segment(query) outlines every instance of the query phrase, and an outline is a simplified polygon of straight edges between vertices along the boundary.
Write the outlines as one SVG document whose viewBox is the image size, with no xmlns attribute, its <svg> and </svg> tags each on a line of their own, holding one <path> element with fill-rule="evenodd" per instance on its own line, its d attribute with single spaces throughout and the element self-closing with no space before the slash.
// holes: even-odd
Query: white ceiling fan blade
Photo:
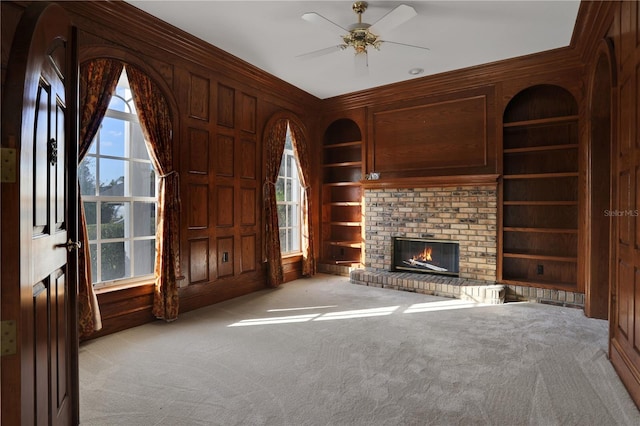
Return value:
<svg viewBox="0 0 640 426">
<path fill-rule="evenodd" d="M 296 58 L 303 59 L 309 59 L 318 57 L 326 55 L 332 53 L 336 51 L 343 50 L 348 46 L 345 45 L 337 45 L 313 51 L 295 56 Z"/>
<path fill-rule="evenodd" d="M 334 34 L 337 32 L 340 33 L 348 33 L 349 31 L 341 26 L 330 20 L 314 12 L 310 12 L 302 15 L 302 19 L 317 25 Z"/>
<path fill-rule="evenodd" d="M 372 33 L 379 35 L 386 34 L 387 32 L 400 25 L 417 15 L 417 13 L 413 7 L 404 4 L 398 6 L 385 15 L 372 25 L 369 29 Z"/>
<path fill-rule="evenodd" d="M 368 55 L 366 51 L 358 53 L 355 53 L 354 57 L 356 73 L 358 75 L 368 75 Z"/>
<path fill-rule="evenodd" d="M 414 48 L 416 48 L 426 50 L 430 50 L 430 48 L 421 46 L 414 45 L 403 43 L 396 42 L 385 40 L 379 40 L 380 43 L 385 43 L 403 46 Z"/>
</svg>

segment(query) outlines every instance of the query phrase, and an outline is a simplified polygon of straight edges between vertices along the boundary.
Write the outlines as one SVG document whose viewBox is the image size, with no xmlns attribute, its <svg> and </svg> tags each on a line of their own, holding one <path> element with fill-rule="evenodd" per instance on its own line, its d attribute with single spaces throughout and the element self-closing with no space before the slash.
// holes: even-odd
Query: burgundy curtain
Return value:
<svg viewBox="0 0 640 426">
<path fill-rule="evenodd" d="M 302 271 L 303 275 L 308 276 L 314 275 L 316 271 L 315 262 L 313 234 L 311 213 L 310 196 L 310 181 L 311 177 L 310 172 L 308 143 L 301 128 L 295 123 L 290 120 L 289 124 L 293 145 L 295 155 L 299 165 L 301 182 L 304 189 L 304 197 L 301 208 L 302 208 L 303 233 L 302 248 L 303 259 L 302 264 Z"/>
<path fill-rule="evenodd" d="M 277 180 L 285 143 L 288 121 L 285 119 L 278 119 L 269 130 L 265 142 L 266 148 L 265 171 L 265 180 L 263 188 L 263 195 L 265 222 L 265 252 L 268 270 L 268 285 L 272 287 L 278 287 L 284 281 L 281 255 L 275 185 Z"/>
<path fill-rule="evenodd" d="M 163 95 L 155 84 L 142 71 L 132 66 L 127 66 L 127 73 L 138 116 L 152 161 L 160 179 L 158 194 L 158 228 L 156 234 L 156 258 L 154 271 L 156 279 L 154 295 L 153 314 L 158 318 L 170 321 L 177 318 L 179 305 L 178 284 L 180 277 L 179 246 L 179 213 L 180 209 L 178 173 L 173 169 L 172 152 L 172 131 L 170 111 Z"/>
<path fill-rule="evenodd" d="M 83 159 L 99 129 L 124 65 L 119 61 L 108 59 L 97 59 L 81 64 L 80 69 L 80 97 L 79 102 L 81 118 L 79 140 L 79 162 Z M 79 194 L 78 198 L 79 208 L 79 236 L 81 243 L 78 255 L 79 273 L 78 294 L 79 332 L 80 338 L 86 338 L 94 332 L 102 328 L 101 318 L 96 296 L 92 284 L 91 263 L 87 229 L 82 199 Z"/>
</svg>

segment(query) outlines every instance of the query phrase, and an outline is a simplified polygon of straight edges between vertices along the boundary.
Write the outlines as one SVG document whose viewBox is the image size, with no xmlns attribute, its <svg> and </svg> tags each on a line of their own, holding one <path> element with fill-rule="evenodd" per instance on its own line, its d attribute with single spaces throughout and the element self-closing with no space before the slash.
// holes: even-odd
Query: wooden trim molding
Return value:
<svg viewBox="0 0 640 426">
<path fill-rule="evenodd" d="M 282 259 L 284 278 L 284 283 L 292 281 L 303 277 L 302 272 L 302 255 L 293 255 L 291 256 L 287 256 Z"/>
<path fill-rule="evenodd" d="M 97 296 L 102 318 L 103 328 L 90 336 L 87 340 L 96 338 L 154 321 L 155 317 L 152 313 L 154 282 L 138 285 L 118 288 L 106 289 L 97 292 Z"/>
<path fill-rule="evenodd" d="M 407 101 L 421 97 L 425 92 L 434 95 L 445 95 L 459 92 L 462 88 L 469 89 L 482 88 L 506 81 L 524 79 L 533 80 L 537 76 L 546 76 L 551 69 L 556 76 L 574 70 L 581 70 L 583 65 L 576 51 L 568 46 L 551 50 L 474 66 L 462 69 L 449 71 L 374 88 L 325 99 L 322 104 L 326 113 L 368 106 L 379 103 L 381 99 L 401 99 Z M 525 87 L 531 85 L 527 83 Z"/>
<path fill-rule="evenodd" d="M 429 176 L 389 179 L 367 180 L 361 181 L 361 185 L 365 189 L 405 188 L 412 188 L 445 187 L 456 186 L 497 185 L 500 174 L 485 174 L 483 175 L 467 175 L 445 176 Z"/>
</svg>

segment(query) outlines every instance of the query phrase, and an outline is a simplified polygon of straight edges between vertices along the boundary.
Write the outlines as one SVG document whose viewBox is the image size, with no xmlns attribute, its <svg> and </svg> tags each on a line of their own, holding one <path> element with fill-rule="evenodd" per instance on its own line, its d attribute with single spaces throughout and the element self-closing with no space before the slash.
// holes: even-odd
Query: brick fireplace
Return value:
<svg viewBox="0 0 640 426">
<path fill-rule="evenodd" d="M 497 184 L 481 176 L 482 182 L 464 182 L 462 177 L 456 183 L 428 184 L 402 185 L 395 183 L 386 187 L 384 183 L 364 183 L 364 244 L 364 267 L 350 271 L 350 281 L 355 284 L 389 288 L 464 299 L 487 303 L 502 303 L 506 301 L 529 301 L 556 304 L 581 308 L 584 304 L 584 294 L 515 285 L 496 284 L 497 276 L 497 241 L 498 233 Z M 459 243 L 459 276 L 451 276 L 397 271 L 393 272 L 393 239 L 399 238 L 454 241 Z"/>
<path fill-rule="evenodd" d="M 365 188 L 364 194 L 365 208 L 365 245 L 364 268 L 350 272 L 352 283 L 393 288 L 452 297 L 457 297 L 492 303 L 503 303 L 505 295 L 504 286 L 496 285 L 497 227 L 497 184 L 462 184 L 455 186 L 446 185 L 410 188 Z M 459 243 L 459 276 L 452 276 L 393 271 L 393 245 L 396 238 L 448 241 Z"/>
<path fill-rule="evenodd" d="M 392 258 L 393 238 L 397 237 L 459 241 L 459 278 L 468 281 L 491 283 L 496 282 L 497 192 L 495 184 L 483 186 L 470 186 L 388 189 L 365 189 L 365 269 L 374 272 L 388 271 L 392 270 Z"/>
</svg>

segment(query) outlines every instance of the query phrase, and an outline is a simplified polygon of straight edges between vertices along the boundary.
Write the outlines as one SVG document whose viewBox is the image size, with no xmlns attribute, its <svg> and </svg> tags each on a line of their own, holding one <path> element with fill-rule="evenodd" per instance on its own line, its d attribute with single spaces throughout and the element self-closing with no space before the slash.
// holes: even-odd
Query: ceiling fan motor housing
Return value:
<svg viewBox="0 0 640 426">
<path fill-rule="evenodd" d="M 380 43 L 377 36 L 368 30 L 368 23 L 367 27 L 361 28 L 357 28 L 351 29 L 349 34 L 343 36 L 344 43 L 351 46 L 355 49 L 357 53 L 361 53 L 366 52 L 367 46 L 372 46 L 377 49 L 379 49 Z"/>
</svg>

